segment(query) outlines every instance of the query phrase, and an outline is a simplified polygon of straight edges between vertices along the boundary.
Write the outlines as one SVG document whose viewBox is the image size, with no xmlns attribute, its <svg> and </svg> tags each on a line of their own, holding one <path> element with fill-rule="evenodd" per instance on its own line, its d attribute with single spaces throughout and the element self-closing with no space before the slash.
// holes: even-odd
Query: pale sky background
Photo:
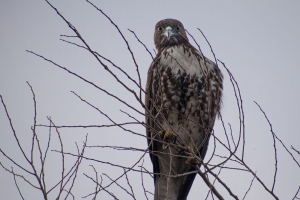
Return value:
<svg viewBox="0 0 300 200">
<path fill-rule="evenodd" d="M 207 57 L 213 59 L 209 47 L 197 29 L 201 28 L 210 42 L 217 57 L 224 62 L 234 75 L 240 86 L 244 105 L 246 130 L 246 162 L 271 189 L 274 171 L 274 156 L 273 143 L 269 125 L 253 101 L 257 101 L 267 114 L 273 126 L 273 130 L 289 149 L 291 145 L 300 150 L 300 105 L 299 79 L 300 65 L 300 1 L 230 1 L 126 1 L 92 1 L 100 8 L 117 24 L 128 40 L 138 62 L 143 86 L 145 86 L 147 71 L 151 61 L 150 56 L 127 29 L 133 30 L 151 51 L 154 47 L 153 36 L 155 23 L 164 18 L 174 18 L 180 20 L 188 31 L 193 34 Z M 143 111 L 142 107 L 99 65 L 95 59 L 84 50 L 60 41 L 60 34 L 74 35 L 65 23 L 45 1 L 37 0 L 12 0 L 0 2 L 0 93 L 3 97 L 22 145 L 29 155 L 31 136 L 31 126 L 33 122 L 33 104 L 31 92 L 25 81 L 30 82 L 35 92 L 38 112 L 37 120 L 38 124 L 48 124 L 46 117 L 50 116 L 57 125 L 68 125 L 111 124 L 106 118 L 80 100 L 69 91 L 74 91 L 110 116 L 118 122 L 133 121 L 118 110 L 125 110 L 143 122 L 144 117 L 138 114 L 81 80 L 26 51 L 31 50 L 46 57 L 119 96 L 125 101 Z M 92 48 L 113 61 L 137 80 L 135 68 L 125 44 L 116 30 L 103 15 L 83 0 L 51 0 L 52 4 L 76 27 Z M 89 133 L 88 145 L 114 145 L 146 149 L 146 139 L 123 131 L 117 128 L 102 129 L 60 129 L 65 152 L 77 153 L 75 142 L 81 146 L 86 134 Z M 292 199 L 300 184 L 300 169 L 277 141 L 278 161 L 278 173 L 275 194 L 281 199 Z M 84 161 L 81 165 L 77 181 L 73 190 L 76 200 L 94 191 L 94 184 L 82 174 L 94 175 L 93 169 L 89 165 L 93 163 L 99 174 L 105 173 L 114 178 L 122 174 L 122 169 L 92 162 Z M 2 105 L 0 105 L 0 148 L 22 165 L 29 169 L 16 144 Z M 131 167 L 142 154 L 130 151 L 119 151 L 108 149 L 93 148 L 86 150 L 86 156 Z M 234 134 L 238 131 L 238 119 L 236 102 L 228 76 L 223 67 L 219 67 L 225 76 L 224 89 L 224 103 L 222 113 L 225 123 L 231 122 Z M 252 176 L 238 171 L 224 170 L 219 177 L 242 199 L 249 186 Z M 13 176 L 0 168 L 0 199 L 21 199 L 14 184 Z M 59 153 L 49 152 L 46 168 L 46 178 L 49 190 L 59 179 L 61 166 Z M 204 199 L 208 190 L 201 178 L 197 176 L 188 199 Z M 255 179 L 252 189 L 246 199 L 273 199 Z M 41 193 L 30 187 L 24 181 L 17 179 L 25 199 L 42 199 Z M 129 176 L 137 199 L 145 199 L 141 186 L 140 173 L 130 172 Z M 114 185 L 109 188 L 119 199 L 130 199 L 129 195 Z M 44 148 L 49 129 L 39 127 L 37 130 Z M 149 191 L 153 192 L 153 180 L 145 174 L 144 184 Z M 51 150 L 59 150 L 57 135 L 53 132 Z M 126 126 L 137 132 L 145 134 L 144 128 L 140 126 Z M 152 172 L 152 166 L 148 155 L 146 155 L 144 166 Z M 13 165 L 0 154 L 0 162 L 9 168 Z M 222 137 L 222 128 L 218 120 L 214 131 Z M 221 194 L 227 199 L 231 199 L 226 191 L 218 185 Z M 101 192 L 98 199 L 113 199 L 104 192 Z M 122 80 L 137 91 L 125 76 L 121 76 Z M 67 168 L 72 165 L 74 158 L 67 157 Z M 118 182 L 128 189 L 125 177 Z M 103 185 L 109 184 L 109 180 L 104 176 Z M 50 198 L 54 199 L 58 191 L 54 191 Z M 227 155 L 221 149 L 217 149 L 220 154 Z M 71 37 L 70 41 L 81 42 Z M 210 153 L 213 146 L 211 142 L 209 149 Z M 299 162 L 300 156 L 294 154 Z M 15 167 L 18 173 L 24 173 Z"/>
</svg>

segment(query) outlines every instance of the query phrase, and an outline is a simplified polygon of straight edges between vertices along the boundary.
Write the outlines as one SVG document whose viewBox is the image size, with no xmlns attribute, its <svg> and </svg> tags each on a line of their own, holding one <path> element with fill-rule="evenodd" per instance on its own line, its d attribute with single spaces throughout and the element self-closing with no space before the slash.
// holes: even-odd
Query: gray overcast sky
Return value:
<svg viewBox="0 0 300 200">
<path fill-rule="evenodd" d="M 270 188 L 274 171 L 274 159 L 272 138 L 268 124 L 253 101 L 257 101 L 266 112 L 278 137 L 287 145 L 300 149 L 300 107 L 299 76 L 300 58 L 300 1 L 216 1 L 113 1 L 94 1 L 119 27 L 129 41 L 138 62 L 143 86 L 145 85 L 147 72 L 151 62 L 150 56 L 127 29 L 133 30 L 151 51 L 154 47 L 153 40 L 154 26 L 160 19 L 173 18 L 180 20 L 188 31 L 193 34 L 207 57 L 213 59 L 209 47 L 196 28 L 201 28 L 210 42 L 217 57 L 224 62 L 234 75 L 240 86 L 244 105 L 246 129 L 246 161 Z M 30 128 L 33 122 L 33 105 L 31 93 L 26 81 L 33 86 L 37 98 L 38 124 L 48 124 L 46 116 L 50 116 L 59 125 L 111 124 L 107 119 L 81 101 L 69 91 L 74 91 L 120 122 L 131 120 L 118 110 L 121 109 L 129 112 L 140 120 L 145 119 L 93 87 L 49 63 L 25 51 L 32 50 L 77 73 L 98 85 L 111 91 L 142 111 L 141 107 L 86 51 L 60 41 L 60 35 L 74 35 L 64 22 L 46 2 L 39 0 L 12 0 L 0 2 L 0 93 L 4 99 L 21 142 L 28 153 L 30 148 L 31 133 Z M 124 42 L 109 21 L 89 4 L 79 0 L 52 0 L 51 2 L 80 32 L 92 48 L 115 62 L 137 80 L 135 68 Z M 65 149 L 69 152 L 76 152 L 75 141 L 81 146 L 87 132 L 89 134 L 88 144 L 93 145 L 109 145 L 130 146 L 146 149 L 146 139 L 113 128 L 109 129 L 60 129 Z M 278 149 L 278 182 L 274 190 L 280 199 L 291 199 L 299 186 L 300 175 L 298 167 L 277 141 Z M 93 170 L 87 165 L 94 164 L 99 173 L 106 173 L 115 179 L 122 173 L 122 169 L 89 162 L 83 162 L 74 192 L 78 199 L 94 190 L 94 185 L 81 173 L 86 173 L 93 177 Z M 29 169 L 18 149 L 2 106 L 0 106 L 0 148 Z M 87 150 L 87 155 L 96 159 L 132 166 L 142 154 L 129 151 L 124 152 L 96 148 Z M 222 114 L 226 123 L 231 123 L 235 133 L 238 129 L 238 115 L 232 88 L 224 68 L 220 67 L 225 76 L 224 103 Z M 246 192 L 252 177 L 239 172 L 227 170 L 221 176 L 241 199 Z M 0 168 L 0 199 L 20 199 L 12 176 Z M 46 170 L 50 188 L 59 179 L 60 161 L 59 153 L 50 152 Z M 188 199 L 205 199 L 207 187 L 198 176 Z M 255 180 L 252 191 L 247 199 L 273 199 Z M 19 179 L 19 185 L 26 199 L 41 199 L 40 194 Z M 131 172 L 129 175 L 134 186 L 137 199 L 145 199 L 140 184 L 140 174 Z M 128 195 L 113 185 L 111 189 L 119 199 L 131 199 Z M 44 128 L 37 128 L 45 147 L 48 130 Z M 153 191 L 153 180 L 146 175 L 145 184 L 149 191 Z M 59 149 L 57 137 L 53 131 L 53 138 L 50 150 Z M 147 169 L 152 170 L 149 155 L 145 156 L 145 165 Z M 9 168 L 11 164 L 1 154 L 0 162 Z M 144 128 L 132 126 L 134 131 L 144 134 Z M 221 123 L 217 121 L 215 131 L 222 133 Z M 104 193 L 100 193 L 100 199 L 112 199 Z M 220 189 L 223 196 L 227 197 L 227 191 Z M 68 158 L 68 168 L 72 163 L 72 158 Z M 126 178 L 119 183 L 126 185 Z M 132 86 L 123 75 L 123 80 Z M 106 177 L 104 184 L 110 183 Z M 74 43 L 78 40 L 70 38 Z M 16 172 L 22 172 L 15 167 Z"/>
</svg>

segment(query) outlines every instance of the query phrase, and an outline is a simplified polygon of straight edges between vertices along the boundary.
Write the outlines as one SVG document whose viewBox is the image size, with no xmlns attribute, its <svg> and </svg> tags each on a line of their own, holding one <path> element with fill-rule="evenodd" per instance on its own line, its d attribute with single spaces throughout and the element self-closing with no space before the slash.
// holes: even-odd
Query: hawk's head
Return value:
<svg viewBox="0 0 300 200">
<path fill-rule="evenodd" d="M 176 45 L 184 43 L 188 43 L 188 40 L 184 27 L 181 22 L 175 19 L 165 19 L 158 22 L 155 27 L 154 40 L 156 48 L 158 51 L 164 47 L 167 47 Z"/>
</svg>

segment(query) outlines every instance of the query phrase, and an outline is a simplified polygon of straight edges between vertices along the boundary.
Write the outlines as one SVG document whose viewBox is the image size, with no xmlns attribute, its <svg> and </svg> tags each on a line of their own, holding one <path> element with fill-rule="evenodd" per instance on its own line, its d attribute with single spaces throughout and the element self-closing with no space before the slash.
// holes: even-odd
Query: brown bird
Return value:
<svg viewBox="0 0 300 200">
<path fill-rule="evenodd" d="M 205 156 L 207 149 L 210 136 L 216 117 L 220 112 L 223 84 L 223 77 L 221 72 L 215 63 L 208 59 L 189 43 L 184 27 L 180 21 L 173 19 L 165 19 L 158 22 L 155 27 L 154 38 L 155 45 L 158 52 L 149 69 L 146 88 L 146 115 L 147 133 L 150 155 L 153 165 L 154 179 L 155 189 L 154 200 L 185 200 L 187 197 L 194 180 L 196 173 L 182 174 L 195 171 L 195 166 L 200 166 Z"/>
</svg>

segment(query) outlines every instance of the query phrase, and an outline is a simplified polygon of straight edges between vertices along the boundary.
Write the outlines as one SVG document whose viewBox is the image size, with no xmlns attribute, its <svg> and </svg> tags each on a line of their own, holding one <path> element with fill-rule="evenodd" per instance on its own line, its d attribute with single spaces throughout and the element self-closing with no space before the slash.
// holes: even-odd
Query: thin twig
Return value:
<svg viewBox="0 0 300 200">
<path fill-rule="evenodd" d="M 300 155 L 300 151 L 299 151 L 296 149 L 291 145 L 291 148 Z"/>
<path fill-rule="evenodd" d="M 272 125 L 269 120 L 266 114 L 262 109 L 260 105 L 255 101 L 254 102 L 259 108 L 264 115 L 269 124 L 270 128 L 270 131 L 272 135 L 273 139 L 274 154 L 275 156 L 275 169 L 273 181 L 272 188 L 271 192 L 272 191 L 273 193 L 275 185 L 276 181 L 278 167 L 277 152 L 276 145 L 275 134 L 273 130 Z"/>
<path fill-rule="evenodd" d="M 23 200 L 24 200 L 24 198 L 21 192 L 16 180 L 16 176 L 13 170 L 13 168 L 12 166 L 12 170 L 11 170 L 13 175 L 15 184 L 20 195 Z"/>
<path fill-rule="evenodd" d="M 136 69 L 139 81 L 140 91 L 140 100 L 142 100 L 141 93 L 142 93 L 141 86 L 141 79 L 139 69 L 139 67 L 136 61 L 133 53 L 130 47 L 128 42 L 117 25 L 113 22 L 109 16 L 105 14 L 102 10 L 88 0 L 85 0 L 89 3 L 95 8 L 103 14 L 111 23 L 112 24 L 113 24 L 118 31 L 125 43 L 126 43 L 128 51 L 130 52 L 132 59 L 133 60 L 136 67 Z"/>
<path fill-rule="evenodd" d="M 208 179 L 205 175 L 200 169 L 198 166 L 196 167 L 195 167 L 198 172 L 198 173 L 204 181 L 206 184 L 210 189 L 213 193 L 214 194 L 218 197 L 219 200 L 224 200 L 224 199 L 219 193 L 214 186 L 210 183 Z"/>
<path fill-rule="evenodd" d="M 150 55 L 152 59 L 153 61 L 154 59 L 154 58 L 150 51 L 148 49 L 146 45 L 141 41 L 140 40 L 135 33 L 135 32 L 129 29 L 128 30 L 132 33 L 133 33 L 135 37 L 138 41 L 140 43 L 144 46 L 146 50 Z"/>
<path fill-rule="evenodd" d="M 124 170 L 123 168 L 124 172 L 128 186 L 130 187 L 133 199 L 136 200 L 135 195 L 133 189 L 131 185 L 127 174 L 128 172 L 127 173 L 125 168 Z"/>
<path fill-rule="evenodd" d="M 246 197 L 252 186 L 253 182 L 255 178 L 255 175 L 251 181 L 250 185 L 244 196 L 242 200 L 244 200 Z M 255 171 L 255 173 L 256 173 L 256 172 Z"/>
</svg>

